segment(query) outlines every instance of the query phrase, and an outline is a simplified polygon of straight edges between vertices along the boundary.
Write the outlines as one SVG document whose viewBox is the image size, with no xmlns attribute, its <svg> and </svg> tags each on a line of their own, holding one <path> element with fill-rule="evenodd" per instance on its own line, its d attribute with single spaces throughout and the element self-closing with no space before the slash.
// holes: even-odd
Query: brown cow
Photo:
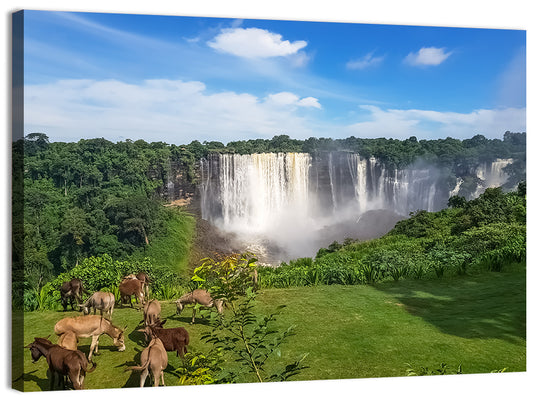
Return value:
<svg viewBox="0 0 533 399">
<path fill-rule="evenodd" d="M 114 345 L 118 347 L 118 351 L 123 351 L 126 349 L 124 341 L 124 334 L 125 328 L 121 329 L 113 325 L 109 320 L 97 315 L 88 315 L 86 316 L 70 317 L 62 319 L 55 324 L 54 331 L 60 338 L 62 341 L 61 335 L 70 332 L 75 333 L 77 338 L 92 338 L 88 359 L 91 361 L 93 352 L 98 354 L 98 344 L 99 338 L 102 334 L 106 334 L 113 339 Z"/>
<path fill-rule="evenodd" d="M 78 350 L 70 350 L 63 348 L 59 345 L 53 344 L 46 338 L 34 338 L 34 342 L 26 346 L 30 349 L 33 362 L 36 362 L 42 355 L 46 358 L 49 368 L 50 390 L 54 389 L 55 377 L 60 376 L 60 383 L 64 383 L 64 376 L 68 376 L 73 385 L 74 389 L 83 389 L 85 374 L 94 371 L 96 365 L 94 362 L 92 369 L 87 369 L 88 361 L 84 354 Z"/>
<path fill-rule="evenodd" d="M 127 370 L 134 370 L 141 371 L 140 384 L 140 388 L 144 387 L 145 381 L 150 371 L 151 371 L 155 387 L 159 386 L 159 379 L 161 379 L 161 383 L 164 387 L 164 371 L 168 364 L 168 356 L 162 342 L 159 338 L 153 338 L 147 348 L 144 349 L 141 354 L 141 366 L 133 366 L 126 369 Z"/>
<path fill-rule="evenodd" d="M 138 302 L 144 305 L 144 294 L 142 288 L 142 283 L 140 280 L 127 278 L 128 279 L 123 279 L 119 285 L 120 299 L 119 301 L 122 307 L 127 298 L 130 303 L 133 308 L 132 298 L 130 297 L 135 296 Z"/>
<path fill-rule="evenodd" d="M 158 300 L 152 299 L 147 302 L 144 306 L 143 312 L 144 316 L 144 322 L 145 326 L 150 324 L 154 324 L 160 320 L 161 306 Z"/>
<path fill-rule="evenodd" d="M 153 325 L 148 325 L 143 329 L 138 330 L 145 333 L 145 337 L 149 339 L 160 338 L 164 346 L 166 351 L 176 351 L 177 355 L 183 358 L 185 353 L 187 353 L 187 346 L 189 343 L 189 335 L 185 328 L 181 327 L 166 329 L 162 327 L 166 320 L 162 322 L 160 321 Z"/>
<path fill-rule="evenodd" d="M 79 342 L 78 338 L 74 332 L 72 331 L 66 331 L 66 332 L 60 335 L 58 341 L 58 345 L 66 349 L 75 350 L 77 350 L 78 342 Z"/>
<path fill-rule="evenodd" d="M 149 296 L 149 285 L 151 282 L 151 280 L 147 273 L 142 272 L 140 272 L 136 274 L 130 274 L 124 277 L 124 281 L 126 279 L 135 279 L 140 281 L 141 283 L 141 289 L 143 292 L 145 298 L 147 299 Z"/>
<path fill-rule="evenodd" d="M 65 312 L 69 302 L 73 311 L 74 309 L 74 300 L 78 305 L 82 300 L 82 293 L 88 293 L 84 288 L 81 280 L 75 277 L 74 279 L 64 282 L 60 288 L 61 302 Z"/>
<path fill-rule="evenodd" d="M 220 315 L 223 311 L 223 303 L 222 299 L 215 299 L 214 301 L 210 294 L 206 290 L 202 289 L 196 289 L 191 292 L 186 294 L 185 294 L 175 301 L 177 309 L 176 312 L 179 315 L 182 311 L 186 305 L 193 305 L 192 317 L 191 324 L 193 324 L 195 320 L 196 306 L 194 305 L 199 304 L 205 307 L 209 308 L 214 306 Z"/>
<path fill-rule="evenodd" d="M 96 309 L 100 310 L 100 315 L 103 315 L 105 311 L 108 315 L 110 320 L 111 320 L 114 307 L 115 303 L 115 298 L 113 293 L 107 292 L 97 291 L 90 296 L 84 304 L 78 305 L 84 314 L 89 314 L 92 308 L 94 314 L 96 314 Z"/>
</svg>

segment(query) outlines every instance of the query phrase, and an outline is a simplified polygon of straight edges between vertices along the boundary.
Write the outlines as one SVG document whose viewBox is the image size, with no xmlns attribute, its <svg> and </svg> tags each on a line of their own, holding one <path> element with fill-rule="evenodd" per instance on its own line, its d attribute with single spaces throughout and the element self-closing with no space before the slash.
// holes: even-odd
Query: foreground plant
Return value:
<svg viewBox="0 0 533 399">
<path fill-rule="evenodd" d="M 286 305 L 280 306 L 268 316 L 258 316 L 254 311 L 257 285 L 256 260 L 251 254 L 235 254 L 216 260 L 209 258 L 204 259 L 202 265 L 196 268 L 191 279 L 200 288 L 208 289 L 214 299 L 224 299 L 226 310 L 223 315 L 213 312 L 208 313 L 211 331 L 203 335 L 202 339 L 211 344 L 223 355 L 225 362 L 225 379 L 231 378 L 235 383 L 241 373 L 252 373 L 258 382 L 286 380 L 308 367 L 301 365 L 307 354 L 292 363 L 284 365 L 275 373 L 268 375 L 266 368 L 273 369 L 275 362 L 281 358 L 280 346 L 290 337 L 294 335 L 293 326 L 279 332 L 275 325 L 276 317 Z M 190 381 L 202 382 L 201 371 L 195 370 L 195 378 Z M 205 360 L 210 356 L 199 355 L 196 359 Z M 211 374 L 216 367 L 210 367 L 204 371 Z M 230 369 L 240 370 L 232 374 L 227 374 Z M 195 367 L 187 367 L 188 373 Z M 218 381 L 221 376 L 212 378 Z"/>
<path fill-rule="evenodd" d="M 229 354 L 233 360 L 242 366 L 260 382 L 269 381 L 284 381 L 308 367 L 301 365 L 307 354 L 296 361 L 283 367 L 279 372 L 266 376 L 265 365 L 274 356 L 281 359 L 280 345 L 295 334 L 292 326 L 283 331 L 278 331 L 273 325 L 278 315 L 285 305 L 280 306 L 268 316 L 258 317 L 253 311 L 256 294 L 249 288 L 245 297 L 237 304 L 231 302 L 229 314 L 221 317 L 212 313 L 210 323 L 213 328 L 211 332 L 204 334 L 202 339 Z"/>
</svg>

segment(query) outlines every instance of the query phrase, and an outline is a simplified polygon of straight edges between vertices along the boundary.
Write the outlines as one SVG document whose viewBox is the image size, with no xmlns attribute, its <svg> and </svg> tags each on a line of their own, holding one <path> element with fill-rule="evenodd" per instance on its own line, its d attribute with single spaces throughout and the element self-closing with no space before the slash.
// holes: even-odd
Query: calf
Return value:
<svg viewBox="0 0 533 399">
<path fill-rule="evenodd" d="M 53 344 L 46 338 L 34 338 L 34 342 L 26 346 L 30 349 L 33 362 L 36 362 L 43 355 L 46 359 L 49 367 L 50 391 L 54 388 L 55 377 L 59 375 L 61 382 L 67 375 L 73 385 L 74 389 L 83 389 L 83 384 L 86 373 L 93 372 L 97 364 L 93 363 L 93 368 L 88 369 L 88 361 L 84 354 L 78 350 L 70 350 L 63 348 L 59 345 Z"/>
<path fill-rule="evenodd" d="M 187 346 L 189 343 L 189 335 L 185 328 L 181 327 L 166 329 L 162 327 L 166 320 L 153 325 L 147 325 L 144 329 L 138 330 L 144 333 L 150 339 L 159 338 L 162 342 L 166 351 L 176 351 L 177 355 L 183 358 L 185 353 L 187 353 Z"/>
<path fill-rule="evenodd" d="M 143 309 L 144 317 L 144 325 L 152 325 L 156 323 L 160 320 L 161 308 L 160 302 L 155 299 L 152 299 L 145 304 Z"/>
<path fill-rule="evenodd" d="M 131 297 L 134 295 L 139 303 L 144 304 L 144 294 L 142 288 L 142 282 L 136 278 L 134 279 L 126 278 L 128 279 L 123 279 L 119 286 L 120 297 L 120 301 L 121 305 L 128 299 L 132 308 L 133 306 Z"/>
<path fill-rule="evenodd" d="M 58 341 L 58 345 L 66 349 L 75 350 L 77 350 L 78 343 L 79 341 L 77 336 L 75 332 L 71 331 L 67 331 L 65 332 L 59 336 Z"/>
<path fill-rule="evenodd" d="M 213 299 L 210 294 L 206 290 L 202 289 L 196 289 L 182 296 L 175 302 L 177 308 L 176 312 L 179 315 L 186 305 L 193 305 L 199 304 L 203 306 L 209 308 L 214 306 L 220 315 L 223 311 L 223 303 L 222 299 Z M 195 318 L 196 309 L 194 306 L 193 309 L 191 324 L 194 324 Z"/>
<path fill-rule="evenodd" d="M 99 291 L 92 294 L 87 300 L 84 304 L 79 305 L 84 314 L 89 314 L 92 308 L 94 314 L 96 314 L 96 310 L 100 310 L 100 314 L 102 317 L 104 312 L 108 314 L 110 320 L 111 320 L 114 307 L 115 303 L 115 297 L 113 293 Z"/>
<path fill-rule="evenodd" d="M 168 356 L 162 341 L 158 338 L 154 337 L 150 342 L 147 348 L 144 349 L 141 354 L 141 365 L 129 367 L 127 370 L 136 370 L 141 371 L 140 386 L 142 388 L 149 373 L 151 372 L 155 387 L 159 386 L 159 379 L 161 379 L 161 383 L 164 387 L 164 371 L 168 364 Z"/>
<path fill-rule="evenodd" d="M 81 280 L 77 278 L 65 282 L 61 285 L 60 289 L 61 303 L 66 312 L 69 302 L 73 311 L 74 309 L 74 300 L 78 305 L 82 300 L 82 293 L 88 293 L 84 288 Z"/>
<path fill-rule="evenodd" d="M 151 282 L 151 280 L 147 274 L 143 272 L 140 272 L 136 274 L 130 274 L 124 277 L 124 279 L 132 279 L 139 280 L 141 283 L 141 288 L 143 292 L 145 298 L 149 298 L 149 285 Z"/>
</svg>

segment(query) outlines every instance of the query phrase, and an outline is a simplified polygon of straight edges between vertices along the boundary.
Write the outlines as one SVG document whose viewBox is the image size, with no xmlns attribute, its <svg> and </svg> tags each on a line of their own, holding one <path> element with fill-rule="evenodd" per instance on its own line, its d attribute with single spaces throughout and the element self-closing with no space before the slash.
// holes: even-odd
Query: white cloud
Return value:
<svg viewBox="0 0 533 399">
<path fill-rule="evenodd" d="M 392 137 L 403 139 L 413 136 L 423 139 L 431 139 L 449 137 L 464 139 L 469 138 L 476 134 L 482 134 L 489 138 L 502 138 L 505 131 L 521 132 L 526 131 L 526 108 L 518 108 L 486 109 L 475 110 L 469 113 L 445 112 L 412 109 L 408 110 L 388 109 L 382 109 L 376 106 L 364 105 L 359 108 L 371 113 L 364 118 L 366 119 L 346 127 L 346 134 L 362 137 Z"/>
<path fill-rule="evenodd" d="M 321 109 L 321 106 L 317 98 L 312 97 L 300 98 L 296 94 L 289 92 L 278 92 L 280 93 L 271 94 L 267 97 L 265 101 L 267 104 L 271 104 L 275 106 L 288 106 L 309 107 Z"/>
<path fill-rule="evenodd" d="M 298 101 L 298 105 L 302 106 L 303 107 L 311 107 L 321 109 L 321 106 L 317 99 L 313 97 L 305 97 L 307 98 L 302 98 L 302 99 Z"/>
<path fill-rule="evenodd" d="M 258 137 L 270 137 L 285 131 L 293 137 L 304 138 L 313 135 L 312 120 L 307 114 L 305 118 L 298 113 L 303 108 L 321 108 L 318 99 L 311 97 L 301 98 L 293 93 L 285 92 L 274 94 L 263 99 L 248 93 L 238 93 L 229 91 L 209 92 L 204 83 L 196 81 L 146 80 L 139 84 L 129 84 L 114 80 L 105 81 L 85 80 L 65 80 L 41 85 L 29 85 L 25 87 L 25 134 L 37 131 L 46 133 L 52 141 L 76 141 L 82 138 L 104 137 L 112 141 L 143 139 L 147 141 L 163 141 L 176 144 L 187 143 L 195 139 L 228 141 Z"/>
<path fill-rule="evenodd" d="M 408 64 L 414 66 L 434 66 L 439 65 L 447 59 L 453 52 L 445 52 L 445 48 L 427 47 L 422 47 L 418 52 L 414 53 L 410 53 L 406 56 L 405 61 Z"/>
<path fill-rule="evenodd" d="M 89 80 L 64 80 L 48 84 L 26 86 L 24 96 L 25 106 L 24 111 L 25 133 L 42 132 L 48 135 L 52 141 L 77 141 L 81 138 L 104 137 L 112 141 L 143 139 L 147 141 L 161 141 L 178 144 L 187 143 L 193 140 L 215 140 L 224 142 L 259 137 L 270 137 L 282 133 L 302 139 L 312 136 L 319 137 L 392 137 L 404 139 L 414 135 L 422 140 L 449 137 L 465 139 L 481 133 L 489 138 L 501 138 L 506 130 L 521 132 L 526 130 L 526 108 L 481 109 L 466 113 L 411 109 L 387 109 L 373 105 L 361 105 L 356 123 L 342 125 L 320 120 L 322 112 L 316 114 L 316 109 L 321 109 L 321 104 L 316 97 L 303 97 L 289 91 L 270 94 L 262 98 L 249 93 L 240 93 L 229 91 L 213 91 L 200 81 L 146 80 L 136 85 L 114 80 L 103 81 Z"/>
<path fill-rule="evenodd" d="M 360 58 L 356 60 L 349 61 L 345 66 L 349 69 L 353 69 L 358 70 L 366 69 L 370 67 L 375 67 L 381 64 L 386 56 L 374 56 L 373 51 Z"/>
<path fill-rule="evenodd" d="M 282 40 L 282 35 L 265 30 L 256 28 L 235 28 L 233 29 L 225 29 L 211 41 L 207 43 L 210 47 L 219 51 L 246 58 L 256 58 L 285 57 L 298 53 L 298 51 L 307 46 L 307 42 L 303 41 L 297 41 L 291 42 L 287 40 Z"/>
</svg>

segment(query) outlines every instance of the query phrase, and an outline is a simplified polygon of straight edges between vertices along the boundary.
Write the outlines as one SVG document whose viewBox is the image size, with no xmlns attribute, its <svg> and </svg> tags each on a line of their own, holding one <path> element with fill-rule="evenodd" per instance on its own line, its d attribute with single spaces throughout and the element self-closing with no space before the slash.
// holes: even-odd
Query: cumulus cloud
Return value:
<svg viewBox="0 0 533 399">
<path fill-rule="evenodd" d="M 278 92 L 280 93 L 271 94 L 266 98 L 266 102 L 275 106 L 288 106 L 309 107 L 321 109 L 321 106 L 317 98 L 309 97 L 301 98 L 295 94 L 290 92 Z"/>
<path fill-rule="evenodd" d="M 282 40 L 282 35 L 258 28 L 234 28 L 230 29 L 224 29 L 211 41 L 207 43 L 210 47 L 216 50 L 237 56 L 247 58 L 257 58 L 286 57 L 295 54 L 300 50 L 307 46 L 307 41 L 297 41 L 291 42 L 287 40 Z"/>
<path fill-rule="evenodd" d="M 434 66 L 439 65 L 447 59 L 453 52 L 446 52 L 444 48 L 428 47 L 424 47 L 417 51 L 419 52 L 412 53 L 412 52 L 407 55 L 404 61 L 408 64 L 414 66 Z"/>
<path fill-rule="evenodd" d="M 482 134 L 489 138 L 502 138 L 504 132 L 508 130 L 518 132 L 526 131 L 526 108 L 518 108 L 486 109 L 475 110 L 469 113 L 445 112 L 411 109 L 407 110 L 391 109 L 384 109 L 371 105 L 362 105 L 361 109 L 368 112 L 362 121 L 352 124 L 346 128 L 346 134 L 362 137 L 392 137 L 403 139 L 414 135 L 419 138 L 428 139 L 451 137 L 463 139 L 471 137 L 476 134 Z"/>
<path fill-rule="evenodd" d="M 179 144 L 195 140 L 220 140 L 225 141 L 263 137 L 270 137 L 281 132 L 290 132 L 292 137 L 304 138 L 313 135 L 313 123 L 308 113 L 305 118 L 299 114 L 301 109 L 321 108 L 318 99 L 311 97 L 302 98 L 294 93 L 284 92 L 261 98 L 251 94 L 228 91 L 210 92 L 204 83 L 197 81 L 163 80 L 146 80 L 137 85 L 114 80 L 99 81 L 93 80 L 62 80 L 50 84 L 28 85 L 25 89 L 25 134 L 37 131 L 46 133 L 53 141 L 76 141 L 81 138 L 104 137 L 112 141 L 143 139 L 147 141 L 162 141 Z"/>
<path fill-rule="evenodd" d="M 371 52 L 360 58 L 356 60 L 349 61 L 346 65 L 347 69 L 352 69 L 359 70 L 366 69 L 371 67 L 375 67 L 381 64 L 385 58 L 385 56 L 374 56 L 374 52 Z"/>
</svg>

